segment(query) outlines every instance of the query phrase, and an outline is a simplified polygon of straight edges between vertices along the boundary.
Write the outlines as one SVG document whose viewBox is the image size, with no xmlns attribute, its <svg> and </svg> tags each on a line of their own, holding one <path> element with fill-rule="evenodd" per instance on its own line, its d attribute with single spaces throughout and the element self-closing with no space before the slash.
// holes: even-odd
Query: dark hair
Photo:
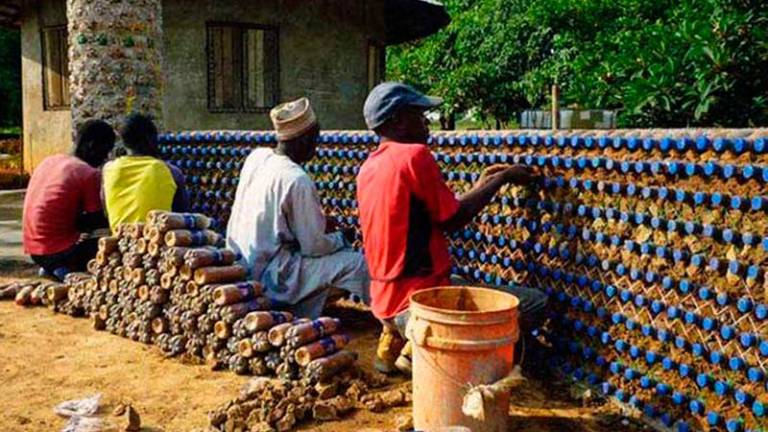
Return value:
<svg viewBox="0 0 768 432">
<path fill-rule="evenodd" d="M 135 154 L 151 156 L 155 156 L 158 152 L 157 145 L 157 140 L 158 130 L 151 117 L 147 115 L 139 114 L 132 114 L 126 119 L 121 131 L 121 135 L 124 146 Z"/>
<path fill-rule="evenodd" d="M 109 153 L 114 147 L 116 136 L 112 126 L 101 120 L 92 119 L 86 121 L 78 128 L 75 142 L 74 155 L 95 168 L 104 163 Z"/>
<path fill-rule="evenodd" d="M 318 122 L 299 136 L 285 141 L 278 140 L 277 147 L 278 150 L 289 157 L 293 161 L 300 164 L 309 161 L 314 157 L 321 129 Z"/>
</svg>

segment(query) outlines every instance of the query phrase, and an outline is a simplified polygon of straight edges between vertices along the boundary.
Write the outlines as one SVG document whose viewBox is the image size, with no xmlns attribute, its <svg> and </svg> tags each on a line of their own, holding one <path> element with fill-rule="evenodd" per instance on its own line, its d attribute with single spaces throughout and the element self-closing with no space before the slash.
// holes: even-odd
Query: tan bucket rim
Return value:
<svg viewBox="0 0 768 432">
<path fill-rule="evenodd" d="M 519 309 L 520 301 L 518 297 L 512 294 L 499 290 L 483 287 L 479 287 L 463 285 L 450 285 L 448 286 L 441 286 L 424 289 L 413 293 L 409 299 L 411 307 L 415 306 L 420 309 L 432 312 L 449 315 L 461 315 L 463 316 L 470 315 L 493 314 L 515 312 Z M 513 299 L 513 305 L 510 307 L 498 309 L 479 311 L 464 311 L 440 308 L 426 305 L 415 300 L 417 296 L 426 293 L 439 290 L 449 290 L 447 289 L 486 291 L 509 296 Z"/>
</svg>

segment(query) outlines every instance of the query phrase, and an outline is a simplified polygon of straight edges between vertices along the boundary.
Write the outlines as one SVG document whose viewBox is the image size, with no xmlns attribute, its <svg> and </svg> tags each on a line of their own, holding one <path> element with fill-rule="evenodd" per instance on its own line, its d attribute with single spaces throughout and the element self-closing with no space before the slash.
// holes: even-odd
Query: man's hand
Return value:
<svg viewBox="0 0 768 432">
<path fill-rule="evenodd" d="M 497 175 L 499 175 L 510 168 L 510 166 L 505 164 L 497 164 L 486 168 L 483 170 L 479 178 L 478 183 L 480 184 L 485 182 Z"/>
<path fill-rule="evenodd" d="M 529 167 L 521 165 L 508 166 L 508 169 L 504 173 L 504 174 L 508 182 L 514 184 L 523 186 L 527 186 L 533 183 L 537 180 L 537 177 L 532 169 Z"/>
<path fill-rule="evenodd" d="M 478 181 L 478 184 L 482 184 L 499 176 L 503 176 L 505 182 L 520 185 L 528 185 L 535 181 L 536 177 L 532 169 L 526 166 L 520 165 L 513 165 L 497 164 L 484 169 Z"/>
</svg>

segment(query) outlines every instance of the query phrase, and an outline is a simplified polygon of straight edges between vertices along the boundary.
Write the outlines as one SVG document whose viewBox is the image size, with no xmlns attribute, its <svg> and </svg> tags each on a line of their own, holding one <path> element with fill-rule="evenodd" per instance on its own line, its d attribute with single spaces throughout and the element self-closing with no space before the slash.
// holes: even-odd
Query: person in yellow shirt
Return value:
<svg viewBox="0 0 768 432">
<path fill-rule="evenodd" d="M 113 231 L 121 224 L 141 222 L 145 221 L 148 212 L 152 210 L 162 210 L 180 212 L 188 211 L 189 201 L 184 182 L 184 175 L 178 168 L 165 162 L 159 158 L 159 150 L 157 142 L 158 130 L 151 118 L 141 114 L 133 114 L 127 118 L 121 132 L 121 136 L 127 155 L 121 156 L 106 164 L 103 170 L 103 187 L 105 206 L 110 226 Z"/>
</svg>

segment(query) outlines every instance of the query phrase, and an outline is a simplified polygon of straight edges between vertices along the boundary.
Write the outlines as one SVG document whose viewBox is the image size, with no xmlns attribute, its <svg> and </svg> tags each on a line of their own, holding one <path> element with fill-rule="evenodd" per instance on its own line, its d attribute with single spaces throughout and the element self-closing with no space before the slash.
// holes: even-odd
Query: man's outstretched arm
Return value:
<svg viewBox="0 0 768 432">
<path fill-rule="evenodd" d="M 462 195 L 459 199 L 459 207 L 455 214 L 441 225 L 442 229 L 448 232 L 452 232 L 462 228 L 483 210 L 490 202 L 503 185 L 510 183 L 520 185 L 528 185 L 535 179 L 532 170 L 527 167 L 518 165 L 514 166 L 495 165 L 486 169 L 471 190 Z"/>
</svg>

